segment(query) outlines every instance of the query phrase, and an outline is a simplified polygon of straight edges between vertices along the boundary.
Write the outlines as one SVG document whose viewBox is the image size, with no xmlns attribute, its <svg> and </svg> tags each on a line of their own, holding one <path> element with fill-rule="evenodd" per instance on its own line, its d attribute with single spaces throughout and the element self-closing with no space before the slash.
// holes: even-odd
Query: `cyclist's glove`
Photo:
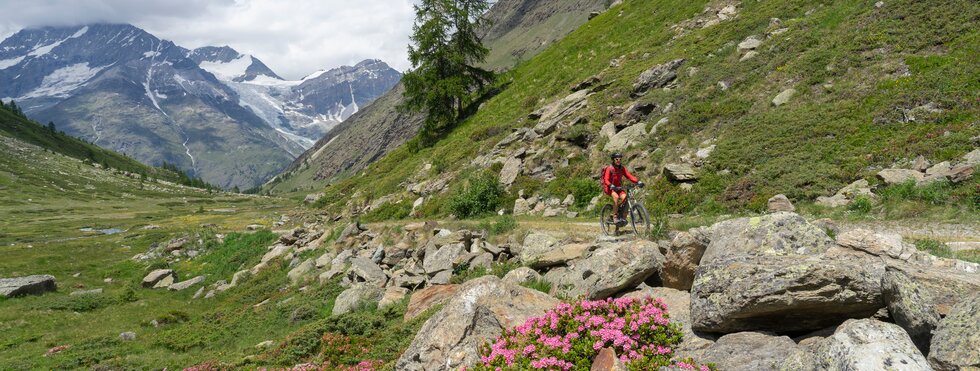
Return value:
<svg viewBox="0 0 980 371">
<path fill-rule="evenodd" d="M 643 188 L 644 186 L 645 188 L 645 183 L 641 181 L 637 183 L 639 187 Z"/>
</svg>

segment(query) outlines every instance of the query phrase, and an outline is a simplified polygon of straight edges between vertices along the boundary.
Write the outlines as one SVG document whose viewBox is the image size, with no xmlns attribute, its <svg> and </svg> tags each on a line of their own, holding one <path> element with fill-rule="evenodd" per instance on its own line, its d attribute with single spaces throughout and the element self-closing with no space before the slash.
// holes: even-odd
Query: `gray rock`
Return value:
<svg viewBox="0 0 980 371">
<path fill-rule="evenodd" d="M 703 351 L 701 356 L 696 360 L 706 363 L 715 363 L 719 370 L 742 370 L 746 371 L 765 370 L 776 370 L 789 357 L 799 351 L 797 344 L 789 337 L 760 332 L 740 332 L 722 336 L 713 344 Z"/>
<path fill-rule="evenodd" d="M 980 149 L 975 149 L 962 157 L 966 165 L 974 166 L 980 164 Z"/>
<path fill-rule="evenodd" d="M 791 202 L 784 194 L 779 194 L 769 199 L 767 204 L 769 212 L 795 212 L 795 206 Z"/>
<path fill-rule="evenodd" d="M 964 164 L 960 164 L 955 166 L 954 166 L 945 174 L 945 178 L 949 179 L 950 182 L 955 183 L 960 183 L 969 179 L 973 176 L 976 171 L 976 165 Z"/>
<path fill-rule="evenodd" d="M 511 284 L 518 285 L 527 282 L 541 279 L 541 275 L 536 271 L 530 268 L 526 267 L 519 267 L 509 272 L 503 277 L 503 281 Z"/>
<path fill-rule="evenodd" d="M 879 172 L 877 176 L 880 180 L 889 185 L 900 184 L 908 181 L 912 181 L 916 183 L 923 181 L 924 177 L 923 173 L 912 170 L 904 169 L 886 169 Z"/>
<path fill-rule="evenodd" d="M 315 267 L 318 269 L 329 268 L 333 259 L 338 255 L 334 251 L 329 251 L 318 257 L 315 261 Z"/>
<path fill-rule="evenodd" d="M 353 282 L 362 282 L 380 287 L 383 287 L 387 282 L 388 278 L 380 266 L 365 258 L 353 258 L 351 261 L 351 266 L 348 272 L 348 278 Z"/>
<path fill-rule="evenodd" d="M 527 200 L 523 198 L 519 198 L 515 200 L 514 207 L 512 213 L 516 216 L 525 215 L 530 213 L 531 209 L 530 205 L 529 205 Z"/>
<path fill-rule="evenodd" d="M 693 181 L 698 179 L 698 178 L 694 169 L 690 164 L 680 164 L 674 163 L 665 165 L 663 173 L 672 181 Z"/>
<path fill-rule="evenodd" d="M 434 306 L 442 304 L 450 300 L 458 292 L 460 285 L 437 285 L 424 288 L 417 291 L 412 294 L 403 318 L 403 322 L 409 322 Z"/>
<path fill-rule="evenodd" d="M 499 181 L 503 186 L 507 187 L 511 185 L 516 179 L 522 171 L 522 167 L 523 161 L 519 158 L 510 157 L 505 161 L 499 176 Z"/>
<path fill-rule="evenodd" d="M 489 271 L 491 267 L 494 260 L 494 256 L 491 253 L 485 252 L 479 254 L 471 260 L 469 262 L 469 267 L 474 268 L 481 267 Z"/>
<path fill-rule="evenodd" d="M 540 115 L 540 120 L 532 130 L 538 135 L 547 135 L 553 132 L 559 123 L 567 119 L 573 114 L 579 110 L 586 107 L 588 103 L 587 99 L 589 92 L 588 90 L 580 90 L 560 100 L 556 101 L 541 109 L 536 115 Z"/>
<path fill-rule="evenodd" d="M 157 285 L 163 284 L 162 288 L 168 286 L 176 280 L 176 274 L 170 269 L 157 269 L 146 275 L 142 281 L 142 286 L 148 288 L 152 287 L 155 288 L 162 287 Z"/>
<path fill-rule="evenodd" d="M 522 248 L 518 256 L 519 256 L 520 261 L 526 264 L 530 263 L 544 254 L 550 251 L 559 243 L 559 239 L 553 235 L 537 232 L 530 232 L 524 239 Z"/>
<path fill-rule="evenodd" d="M 677 59 L 653 67 L 643 72 L 633 86 L 632 97 L 638 97 L 644 95 L 651 89 L 661 88 L 666 86 L 675 80 L 677 76 L 676 70 L 686 61 L 683 59 Z"/>
<path fill-rule="evenodd" d="M 789 102 L 796 93 L 795 89 L 790 88 L 780 92 L 777 96 L 773 98 L 772 103 L 775 106 L 780 106 L 785 104 Z"/>
<path fill-rule="evenodd" d="M 345 228 L 338 237 L 336 241 L 341 242 L 345 241 L 347 238 L 358 235 L 367 230 L 359 225 L 359 223 L 351 223 L 345 227 Z"/>
<path fill-rule="evenodd" d="M 137 336 L 138 335 L 134 332 L 124 332 L 119 335 L 120 340 L 125 341 L 131 341 L 136 340 Z"/>
<path fill-rule="evenodd" d="M 757 48 L 762 45 L 762 41 L 757 35 L 751 35 L 744 40 L 738 44 L 738 50 L 753 50 Z"/>
<path fill-rule="evenodd" d="M 316 266 L 315 260 L 311 259 L 307 259 L 307 260 L 298 265 L 287 273 L 287 275 L 293 285 L 301 283 L 307 279 L 315 270 Z"/>
<path fill-rule="evenodd" d="M 378 303 L 382 298 L 384 294 L 384 289 L 370 284 L 355 284 L 339 294 L 335 301 L 332 311 L 332 315 L 337 316 L 362 308 L 368 305 Z"/>
<path fill-rule="evenodd" d="M 423 263 L 423 269 L 427 274 L 432 275 L 447 271 L 451 272 L 453 268 L 453 263 L 457 257 L 465 253 L 467 249 L 463 243 L 453 243 L 442 246 L 436 250 L 431 243 L 426 249 L 426 254 Z"/>
<path fill-rule="evenodd" d="M 920 288 L 918 283 L 914 281 L 903 272 L 893 269 L 888 269 L 883 280 L 883 298 L 886 303 L 891 318 L 906 331 L 917 348 L 924 354 L 928 354 L 932 331 L 938 326 L 940 319 L 939 314 L 931 304 L 934 302 L 927 291 Z"/>
<path fill-rule="evenodd" d="M 701 260 L 702 264 L 708 261 L 733 255 L 816 255 L 827 251 L 837 245 L 823 230 L 809 223 L 802 217 L 794 213 L 779 212 L 756 217 L 732 219 L 715 224 L 706 231 L 710 244 Z"/>
<path fill-rule="evenodd" d="M 661 278 L 665 287 L 688 291 L 690 290 L 694 280 L 696 270 L 707 247 L 709 241 L 702 229 L 692 229 L 691 233 L 687 232 L 681 232 L 677 234 L 671 242 L 661 274 Z"/>
<path fill-rule="evenodd" d="M 618 243 L 600 243 L 598 248 L 585 258 L 575 262 L 570 268 L 554 269 L 543 277 L 554 285 L 555 291 L 573 297 L 583 295 L 591 299 L 604 299 L 636 286 L 651 276 L 660 273 L 664 262 L 664 257 L 660 252 L 656 243 L 644 240 L 638 240 Z"/>
<path fill-rule="evenodd" d="M 821 341 L 815 350 L 816 370 L 842 370 L 865 371 L 890 370 L 931 370 L 924 356 L 916 349 L 908 335 L 899 326 L 871 319 L 849 319 L 839 326 L 833 335 Z"/>
<path fill-rule="evenodd" d="M 558 265 L 563 265 L 570 261 L 581 258 L 589 251 L 597 247 L 598 245 L 582 243 L 576 244 L 568 244 L 564 245 L 544 251 L 537 255 L 531 256 L 527 256 L 528 260 L 524 262 L 534 268 L 540 269 Z"/>
<path fill-rule="evenodd" d="M 837 244 L 843 247 L 863 251 L 878 256 L 887 256 L 895 259 L 908 260 L 917 250 L 913 245 L 904 243 L 902 236 L 894 233 L 876 233 L 872 231 L 864 229 L 854 229 L 840 233 L 837 237 Z"/>
<path fill-rule="evenodd" d="M 647 136 L 646 125 L 645 123 L 638 123 L 622 130 L 612 136 L 604 148 L 605 151 L 610 152 L 623 151 L 632 146 L 640 144 Z"/>
<path fill-rule="evenodd" d="M 951 310 L 950 314 L 940 322 L 933 334 L 928 361 L 935 370 L 943 371 L 951 370 L 973 370 L 980 369 L 980 316 L 980 295 L 976 291 L 965 298 Z"/>
<path fill-rule="evenodd" d="M 171 291 L 181 291 L 203 282 L 205 281 L 205 276 L 198 276 L 191 279 L 176 283 L 172 284 L 167 288 Z"/>
<path fill-rule="evenodd" d="M 485 276 L 462 284 L 455 295 L 445 305 L 442 309 L 426 322 L 406 350 L 397 361 L 395 368 L 399 370 L 415 371 L 420 370 L 452 370 L 472 365 L 479 361 L 478 349 L 480 345 L 499 336 L 504 330 L 522 323 L 529 317 L 541 315 L 558 304 L 558 300 L 537 291 L 506 283 L 494 276 Z"/>
</svg>

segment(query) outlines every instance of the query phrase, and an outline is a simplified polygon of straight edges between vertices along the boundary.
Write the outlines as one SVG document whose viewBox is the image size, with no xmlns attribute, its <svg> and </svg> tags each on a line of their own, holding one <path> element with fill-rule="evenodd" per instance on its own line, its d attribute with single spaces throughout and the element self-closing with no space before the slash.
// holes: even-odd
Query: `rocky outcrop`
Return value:
<svg viewBox="0 0 980 371">
<path fill-rule="evenodd" d="M 980 369 L 980 316 L 980 294 L 975 293 L 965 298 L 951 310 L 950 314 L 941 321 L 932 338 L 928 362 L 936 370 L 943 371 Z"/>
<path fill-rule="evenodd" d="M 571 297 L 584 296 L 591 299 L 603 299 L 635 286 L 661 271 L 665 259 L 655 242 L 641 240 L 614 243 L 600 242 L 598 247 L 584 258 L 573 262 L 570 266 L 553 269 L 544 275 L 544 279 L 552 283 L 556 293 Z"/>
<path fill-rule="evenodd" d="M 613 152 L 624 151 L 633 146 L 641 144 L 643 139 L 649 135 L 646 129 L 646 123 L 639 123 L 628 127 L 618 132 L 610 137 L 609 141 L 603 149 L 607 152 Z"/>
<path fill-rule="evenodd" d="M 478 347 L 500 335 L 503 331 L 524 322 L 529 317 L 543 314 L 558 304 L 558 300 L 537 291 L 505 283 L 495 276 L 486 276 L 468 282 L 460 286 L 458 293 L 437 313 L 425 323 L 408 348 L 397 361 L 396 370 L 452 370 L 471 365 L 479 360 Z"/>
<path fill-rule="evenodd" d="M 574 113 L 586 107 L 588 103 L 587 99 L 589 94 L 589 90 L 582 90 L 571 94 L 562 99 L 556 101 L 531 114 L 531 117 L 539 120 L 533 129 L 535 133 L 542 136 L 550 134 L 555 131 L 558 125 L 569 120 Z"/>
<path fill-rule="evenodd" d="M 689 164 L 667 164 L 664 168 L 664 174 L 669 179 L 673 181 L 685 182 L 697 180 L 698 177 L 693 167 Z"/>
<path fill-rule="evenodd" d="M 457 293 L 459 289 L 459 285 L 435 285 L 414 292 L 411 296 L 410 301 L 403 318 L 405 322 L 410 321 L 432 307 L 438 305 L 445 303 Z"/>
<path fill-rule="evenodd" d="M 37 295 L 55 291 L 57 288 L 55 277 L 50 275 L 32 275 L 32 276 L 9 278 L 0 278 L 0 295 L 7 298 L 28 295 Z"/>
</svg>

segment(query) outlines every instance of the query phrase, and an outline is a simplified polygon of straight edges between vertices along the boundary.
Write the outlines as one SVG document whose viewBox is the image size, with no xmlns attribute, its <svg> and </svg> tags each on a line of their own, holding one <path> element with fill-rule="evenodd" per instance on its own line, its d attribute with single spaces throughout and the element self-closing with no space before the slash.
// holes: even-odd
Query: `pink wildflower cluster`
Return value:
<svg viewBox="0 0 980 371">
<path fill-rule="evenodd" d="M 655 369 L 661 366 L 672 366 L 673 348 L 682 341 L 679 325 L 670 323 L 666 306 L 661 299 L 642 298 L 624 298 L 589 301 L 581 301 L 574 304 L 560 304 L 554 309 L 539 317 L 533 317 L 511 330 L 506 331 L 492 343 L 481 349 L 481 361 L 473 370 L 533 369 L 562 370 L 587 369 L 601 348 L 612 347 L 623 362 L 629 364 L 632 368 Z"/>
</svg>

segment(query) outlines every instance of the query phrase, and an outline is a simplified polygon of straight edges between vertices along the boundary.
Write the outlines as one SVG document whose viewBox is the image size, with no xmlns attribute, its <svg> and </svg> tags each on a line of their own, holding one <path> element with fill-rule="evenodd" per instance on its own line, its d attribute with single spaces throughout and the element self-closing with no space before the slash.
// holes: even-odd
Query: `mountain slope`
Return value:
<svg viewBox="0 0 980 371">
<path fill-rule="evenodd" d="M 284 81 L 254 56 L 241 54 L 228 47 L 205 47 L 190 51 L 130 25 L 96 24 L 76 27 L 49 27 L 23 30 L 0 43 L 0 98 L 16 100 L 27 113 L 44 121 L 54 120 L 67 132 L 155 165 L 168 162 L 219 186 L 249 188 L 272 176 L 332 127 L 394 85 L 401 75 L 380 61 L 366 61 L 354 67 L 343 67 L 300 81 Z"/>
<path fill-rule="evenodd" d="M 434 147 L 414 154 L 402 146 L 367 168 L 363 173 L 327 186 L 322 203 L 335 212 L 364 212 L 373 199 L 382 211 L 386 200 L 395 208 L 409 208 L 415 199 L 424 199 L 417 213 L 425 218 L 451 214 L 451 196 L 464 189 L 470 175 L 489 170 L 495 176 L 516 175 L 497 207 L 510 210 L 519 192 L 563 199 L 567 195 L 595 196 L 593 177 L 607 160 L 612 136 L 626 155 L 628 165 L 652 185 L 647 202 L 657 214 L 702 212 L 711 213 L 764 209 L 767 198 L 780 192 L 797 201 L 812 201 L 816 196 L 831 195 L 853 181 L 863 178 L 876 185 L 875 173 L 886 167 L 907 166 L 920 154 L 933 163 L 956 161 L 977 147 L 977 83 L 979 36 L 971 21 L 980 13 L 978 4 L 953 0 L 926 5 L 911 1 L 897 1 L 881 7 L 869 2 L 813 6 L 805 2 L 683 2 L 662 0 L 626 2 L 591 21 L 534 58 L 501 77 L 504 91 L 485 103 L 480 111 Z M 948 189 L 935 202 L 969 214 L 977 177 Z M 666 163 L 688 164 L 700 181 L 681 184 L 660 176 Z M 595 74 L 599 83 L 570 97 L 570 89 Z M 566 102 L 580 103 L 564 116 L 549 114 L 567 96 Z M 636 84 L 646 77 L 647 89 Z"/>
<path fill-rule="evenodd" d="M 415 136 L 422 123 L 422 117 L 416 113 L 399 112 L 397 108 L 402 101 L 403 87 L 399 85 L 392 89 L 369 108 L 352 117 L 322 138 L 311 148 L 291 163 L 285 170 L 263 186 L 263 191 L 276 194 L 308 191 L 320 188 L 330 180 L 357 172 Z M 517 60 L 530 58 L 586 21 L 590 12 L 602 10 L 609 4 L 606 0 L 543 1 L 531 0 L 503 0 L 495 3 L 486 15 L 491 26 L 486 31 L 484 42 L 492 50 L 486 64 L 488 68 L 502 70 L 511 67 Z"/>
</svg>

